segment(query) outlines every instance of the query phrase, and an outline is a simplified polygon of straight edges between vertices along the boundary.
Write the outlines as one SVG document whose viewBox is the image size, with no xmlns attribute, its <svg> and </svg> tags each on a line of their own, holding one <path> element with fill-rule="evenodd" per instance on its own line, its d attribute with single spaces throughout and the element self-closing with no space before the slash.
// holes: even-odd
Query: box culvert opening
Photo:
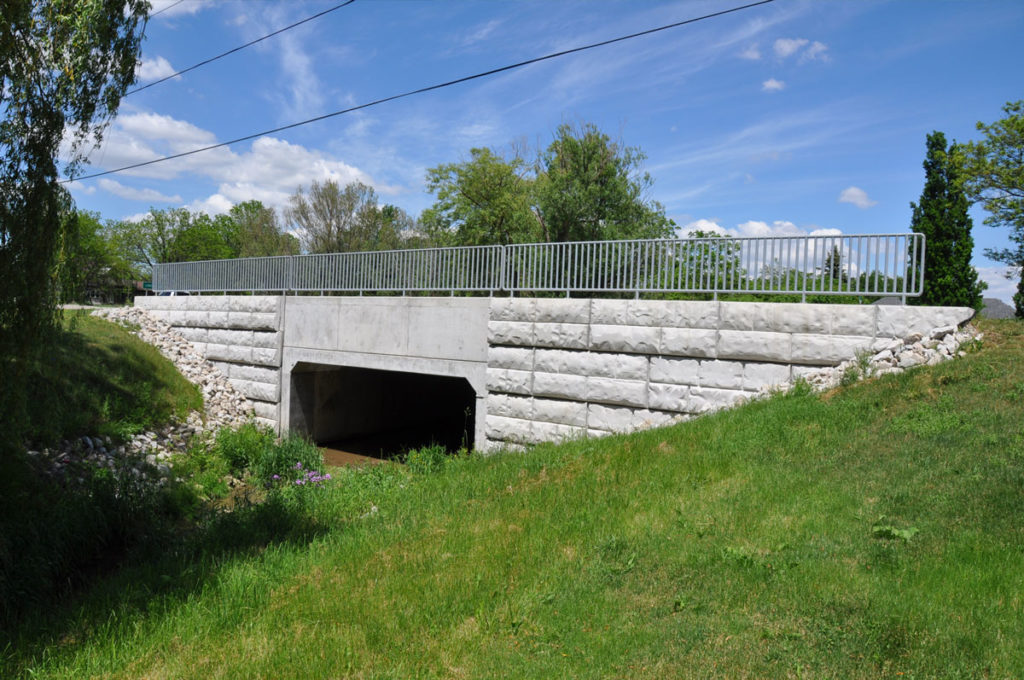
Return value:
<svg viewBox="0 0 1024 680">
<path fill-rule="evenodd" d="M 474 445 L 476 394 L 465 378 L 351 367 L 342 367 L 313 364 L 298 364 L 291 374 L 291 430 L 307 433 L 317 445 L 325 448 L 325 458 L 330 465 L 358 462 L 364 457 L 375 459 L 395 458 L 411 450 L 436 444 L 453 453 L 463 447 L 472 450 Z"/>
</svg>

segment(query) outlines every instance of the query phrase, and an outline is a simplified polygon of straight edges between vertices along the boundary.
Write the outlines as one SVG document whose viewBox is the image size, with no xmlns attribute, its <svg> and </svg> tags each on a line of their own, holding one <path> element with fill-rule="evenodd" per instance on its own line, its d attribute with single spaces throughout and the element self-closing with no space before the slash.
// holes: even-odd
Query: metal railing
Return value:
<svg viewBox="0 0 1024 680">
<path fill-rule="evenodd" d="M 816 295 L 919 296 L 923 289 L 925 238 L 920 234 L 873 234 L 730 238 L 709 238 L 547 243 L 326 254 L 162 264 L 153 267 L 153 287 L 155 291 L 226 292 L 244 291 L 399 292 L 461 291 L 554 292 L 602 292 L 740 294 L 746 293 Z"/>
</svg>

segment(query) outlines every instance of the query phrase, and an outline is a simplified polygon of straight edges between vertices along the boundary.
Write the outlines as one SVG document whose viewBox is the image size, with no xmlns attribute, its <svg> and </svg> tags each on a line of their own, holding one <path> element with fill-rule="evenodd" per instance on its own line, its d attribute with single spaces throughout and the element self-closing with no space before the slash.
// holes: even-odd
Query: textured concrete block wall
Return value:
<svg viewBox="0 0 1024 680">
<path fill-rule="evenodd" d="M 491 303 L 488 329 L 487 412 L 485 428 L 488 448 L 628 431 L 671 423 L 742 402 L 767 388 L 786 384 L 802 375 L 889 344 L 891 340 L 965 322 L 974 314 L 970 309 L 769 303 L 494 298 Z"/>
<path fill-rule="evenodd" d="M 195 347 L 202 356 L 218 367 L 240 393 L 247 397 L 253 405 L 257 422 L 277 428 L 279 423 L 280 377 L 282 338 L 282 298 L 278 296 L 215 295 L 211 296 L 159 296 L 137 297 L 134 304 L 170 325 Z"/>
</svg>

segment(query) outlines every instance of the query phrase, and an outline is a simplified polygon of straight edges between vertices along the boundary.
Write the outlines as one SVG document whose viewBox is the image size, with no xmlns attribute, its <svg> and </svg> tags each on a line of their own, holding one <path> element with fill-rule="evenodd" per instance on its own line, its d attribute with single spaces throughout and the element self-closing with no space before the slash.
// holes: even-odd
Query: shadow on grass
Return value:
<svg viewBox="0 0 1024 680">
<path fill-rule="evenodd" d="M 73 653 L 77 645 L 104 631 L 171 610 L 218 581 L 222 569 L 236 561 L 250 559 L 272 546 L 304 546 L 328 531 L 303 504 L 276 494 L 257 504 L 241 503 L 231 512 L 211 513 L 196 523 L 187 523 L 173 509 L 173 499 L 166 493 L 134 494 L 101 479 L 85 493 L 56 490 L 49 498 L 40 497 L 17 510 L 14 497 L 0 500 L 4 515 L 0 522 L 0 665 L 0 677 L 21 677 L 42 661 Z"/>
</svg>

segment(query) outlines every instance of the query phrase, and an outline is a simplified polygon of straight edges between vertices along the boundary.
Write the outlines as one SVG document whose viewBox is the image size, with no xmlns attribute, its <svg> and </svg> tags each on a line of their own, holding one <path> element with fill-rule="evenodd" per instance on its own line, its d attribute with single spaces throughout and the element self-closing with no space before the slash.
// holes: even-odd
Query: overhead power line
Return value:
<svg viewBox="0 0 1024 680">
<path fill-rule="evenodd" d="M 553 53 L 437 84 L 405 92 L 286 125 L 187 151 L 121 167 L 114 169 L 63 180 L 62 183 L 90 179 L 180 158 L 231 145 L 353 112 L 396 100 L 444 88 L 544 61 L 644 36 L 774 2 L 776 0 L 760 0 L 752 3 L 626 35 Z"/>
<path fill-rule="evenodd" d="M 148 19 L 156 16 L 171 9 L 176 6 L 182 3 L 185 0 L 177 0 L 177 1 L 150 15 L 149 15 Z"/>
<path fill-rule="evenodd" d="M 355 2 L 355 0 L 349 0 L 339 4 L 251 41 L 227 51 L 192 65 L 177 72 L 137 88 L 127 91 L 124 96 L 131 95 L 215 61 L 277 35 L 342 8 Z M 152 15 L 154 16 L 176 5 L 171 5 Z"/>
</svg>

